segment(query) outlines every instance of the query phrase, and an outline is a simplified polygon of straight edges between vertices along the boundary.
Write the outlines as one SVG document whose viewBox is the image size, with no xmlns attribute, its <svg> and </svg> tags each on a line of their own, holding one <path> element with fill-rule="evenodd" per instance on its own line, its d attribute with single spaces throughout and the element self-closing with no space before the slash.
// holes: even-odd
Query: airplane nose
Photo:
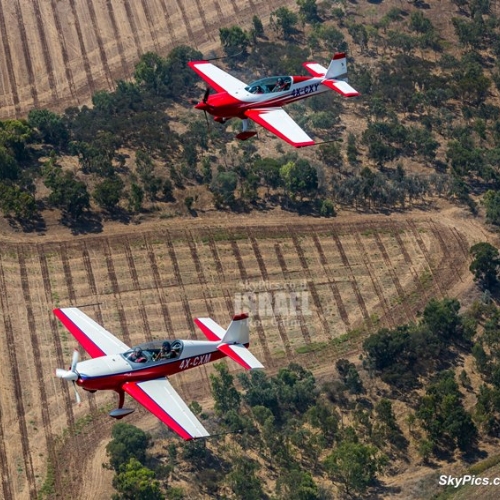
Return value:
<svg viewBox="0 0 500 500">
<path fill-rule="evenodd" d="M 208 105 L 204 102 L 199 102 L 199 103 L 195 105 L 196 110 L 197 109 L 206 110 L 208 109 Z"/>
</svg>

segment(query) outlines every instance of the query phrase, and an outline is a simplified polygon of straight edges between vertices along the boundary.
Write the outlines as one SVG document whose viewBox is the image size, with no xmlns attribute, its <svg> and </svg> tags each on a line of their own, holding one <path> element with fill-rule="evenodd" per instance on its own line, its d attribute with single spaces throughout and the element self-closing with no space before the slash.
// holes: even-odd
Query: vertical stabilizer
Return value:
<svg viewBox="0 0 500 500">
<path fill-rule="evenodd" d="M 221 339 L 223 343 L 230 344 L 242 344 L 244 345 L 249 343 L 249 333 L 248 318 L 248 314 L 243 314 L 235 315 L 224 335 Z"/>
<path fill-rule="evenodd" d="M 325 77 L 327 79 L 334 79 L 341 80 L 346 82 L 348 81 L 347 74 L 347 62 L 345 53 L 336 53 L 333 57 L 327 70 Z"/>
</svg>

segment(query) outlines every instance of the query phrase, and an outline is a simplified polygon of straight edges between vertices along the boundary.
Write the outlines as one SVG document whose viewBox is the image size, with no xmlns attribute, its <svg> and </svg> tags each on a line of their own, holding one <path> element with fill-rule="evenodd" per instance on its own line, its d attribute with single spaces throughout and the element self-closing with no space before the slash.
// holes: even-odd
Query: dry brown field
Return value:
<svg viewBox="0 0 500 500">
<path fill-rule="evenodd" d="M 55 489 L 66 499 L 88 498 L 83 492 L 96 496 L 97 477 L 83 479 L 86 470 L 100 471 L 104 441 L 109 438 L 112 421 L 105 413 L 115 405 L 114 393 L 83 394 L 83 404 L 76 407 L 71 386 L 53 377 L 55 368 L 67 366 L 76 343 L 51 313 L 52 307 L 91 304 L 83 310 L 130 345 L 155 338 L 203 338 L 193 325 L 193 317 L 209 315 L 225 326 L 235 311 L 235 300 L 240 292 L 273 289 L 272 294 L 298 287 L 307 294 L 307 305 L 295 315 L 254 317 L 251 332 L 252 350 L 271 373 L 292 360 L 324 373 L 332 370 L 332 340 L 363 327 L 391 326 L 412 320 L 430 298 L 453 295 L 470 285 L 468 247 L 481 236 L 481 230 L 466 220 L 432 215 L 390 218 L 376 216 L 333 220 L 306 218 L 257 219 L 241 218 L 226 225 L 184 221 L 158 221 L 153 228 L 123 228 L 115 233 L 71 239 L 43 237 L 25 243 L 5 242 L 0 246 L 0 343 L 4 354 L 0 369 L 0 448 L 1 478 L 0 497 L 11 499 L 35 499 L 45 479 L 49 462 L 56 468 Z M 186 401 L 206 399 L 209 392 L 208 376 L 214 368 L 208 365 L 171 378 Z M 160 428 L 161 424 L 140 408 L 128 421 Z M 355 349 L 357 344 L 346 342 L 345 351 Z M 84 479 L 88 487 L 76 487 Z"/>
<path fill-rule="evenodd" d="M 26 115 L 30 109 L 47 107 L 58 109 L 88 103 L 92 94 L 99 89 L 112 89 L 116 80 L 130 77 L 141 54 L 150 51 L 165 55 L 177 45 L 186 44 L 206 54 L 220 46 L 219 27 L 235 25 L 250 27 L 253 15 L 257 15 L 265 22 L 269 21 L 269 13 L 284 5 L 297 9 L 295 0 L 145 0 L 67 0 L 0 0 L 0 119 Z"/>
</svg>

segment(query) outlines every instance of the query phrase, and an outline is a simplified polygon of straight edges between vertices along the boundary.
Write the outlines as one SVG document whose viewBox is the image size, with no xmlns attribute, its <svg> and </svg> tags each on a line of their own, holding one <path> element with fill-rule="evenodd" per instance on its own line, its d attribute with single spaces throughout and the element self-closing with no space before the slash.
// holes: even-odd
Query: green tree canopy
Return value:
<svg viewBox="0 0 500 500">
<path fill-rule="evenodd" d="M 85 184 L 77 179 L 72 171 L 63 171 L 61 167 L 51 160 L 44 165 L 42 172 L 45 185 L 52 190 L 48 198 L 49 202 L 63 211 L 73 218 L 78 218 L 83 214 L 84 210 L 90 208 L 90 197 Z"/>
<path fill-rule="evenodd" d="M 112 210 L 116 208 L 122 196 L 124 187 L 124 181 L 118 176 L 116 175 L 106 179 L 96 185 L 93 193 L 93 197 L 99 206 L 107 210 Z"/>
<path fill-rule="evenodd" d="M 151 470 L 144 466 L 136 459 L 132 457 L 127 463 L 122 465 L 119 472 L 113 477 L 113 486 L 119 493 L 113 496 L 113 500 L 163 500 L 165 497 L 161 491 L 159 481 L 155 480 L 155 473 Z"/>
<path fill-rule="evenodd" d="M 470 265 L 469 269 L 474 275 L 475 280 L 483 287 L 487 289 L 493 288 L 498 282 L 498 271 L 500 264 L 499 252 L 497 248 L 486 242 L 481 242 L 474 245 L 470 248 L 470 253 L 474 258 Z"/>
<path fill-rule="evenodd" d="M 286 7 L 281 7 L 272 12 L 270 16 L 270 21 L 272 26 L 281 33 L 284 39 L 289 39 L 293 34 L 296 30 L 296 26 L 298 22 L 298 15 Z"/>
<path fill-rule="evenodd" d="M 302 198 L 305 196 L 309 196 L 316 192 L 318 188 L 318 174 L 316 169 L 305 159 L 300 159 L 295 162 L 291 161 L 287 163 L 280 168 L 280 175 L 289 195 L 293 198 L 298 195 Z"/>
<path fill-rule="evenodd" d="M 374 447 L 356 442 L 345 440 L 340 443 L 326 458 L 324 462 L 325 469 L 332 480 L 341 484 L 344 488 L 347 494 L 356 493 L 364 493 L 370 485 L 374 483 L 377 472 L 381 465 L 382 461 L 376 457 L 378 451 Z"/>
<path fill-rule="evenodd" d="M 34 109 L 29 112 L 28 117 L 28 122 L 31 127 L 36 129 L 39 131 L 44 142 L 60 147 L 65 147 L 67 144 L 69 136 L 68 131 L 61 116 L 47 109 Z"/>
<path fill-rule="evenodd" d="M 122 423 L 118 423 L 113 426 L 112 435 L 113 439 L 107 444 L 106 451 L 112 468 L 117 472 L 121 471 L 121 467 L 128 463 L 131 459 L 135 459 L 141 463 L 145 463 L 146 454 L 146 450 L 149 444 L 150 436 L 140 429 L 130 424 Z"/>
<path fill-rule="evenodd" d="M 248 33 L 238 26 L 233 26 L 228 28 L 220 28 L 219 31 L 220 40 L 225 52 L 228 56 L 232 56 L 241 53 L 245 53 L 250 41 L 249 38 Z"/>
</svg>

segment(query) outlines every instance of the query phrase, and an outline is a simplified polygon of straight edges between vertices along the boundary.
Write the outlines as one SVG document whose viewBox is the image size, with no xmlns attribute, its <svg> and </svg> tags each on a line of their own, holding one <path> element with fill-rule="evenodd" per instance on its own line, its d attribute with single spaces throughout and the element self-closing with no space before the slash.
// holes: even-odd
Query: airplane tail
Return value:
<svg viewBox="0 0 500 500">
<path fill-rule="evenodd" d="M 303 65 L 313 76 L 323 78 L 321 84 L 330 88 L 345 97 L 352 97 L 360 95 L 353 87 L 348 84 L 347 71 L 347 61 L 345 53 L 335 53 L 327 69 L 315 62 L 306 62 Z"/>
<path fill-rule="evenodd" d="M 265 368 L 258 360 L 247 348 L 249 341 L 249 337 L 248 314 L 243 314 L 235 315 L 226 331 L 213 320 L 209 318 L 196 318 L 194 321 L 206 336 L 209 340 L 218 341 L 220 342 L 217 348 L 229 357 L 246 369 L 260 369 Z"/>
<path fill-rule="evenodd" d="M 325 75 L 325 79 L 334 79 L 343 81 L 348 83 L 347 72 L 347 61 L 345 53 L 335 53 L 332 59 Z"/>
</svg>

